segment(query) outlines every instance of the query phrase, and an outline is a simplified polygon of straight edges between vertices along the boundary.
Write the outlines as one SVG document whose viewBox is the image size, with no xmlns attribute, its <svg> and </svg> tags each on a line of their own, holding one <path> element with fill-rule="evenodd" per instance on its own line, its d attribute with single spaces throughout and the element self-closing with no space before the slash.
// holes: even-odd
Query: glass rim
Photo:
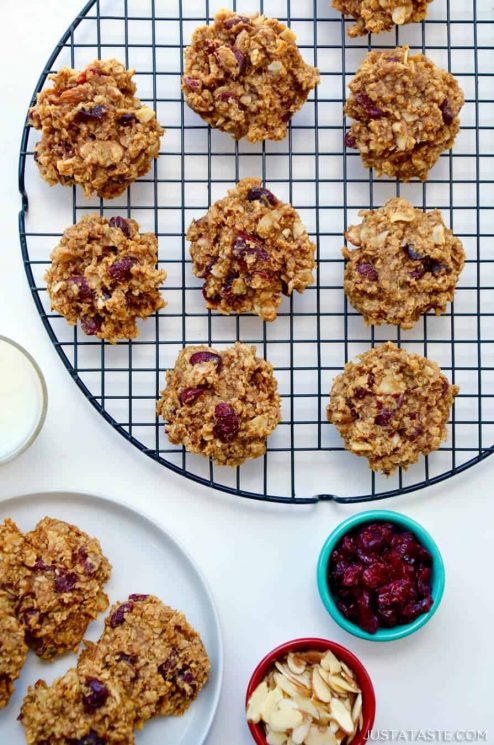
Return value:
<svg viewBox="0 0 494 745">
<path fill-rule="evenodd" d="M 41 369 L 34 357 L 20 344 L 7 336 L 0 334 L 0 341 L 9 344 L 20 352 L 27 360 L 31 365 L 35 372 L 40 384 L 41 390 L 41 410 L 36 425 L 27 439 L 18 447 L 5 458 L 0 457 L 0 466 L 10 462 L 29 448 L 37 438 L 44 424 L 46 417 L 48 405 L 48 391 L 45 378 Z"/>
</svg>

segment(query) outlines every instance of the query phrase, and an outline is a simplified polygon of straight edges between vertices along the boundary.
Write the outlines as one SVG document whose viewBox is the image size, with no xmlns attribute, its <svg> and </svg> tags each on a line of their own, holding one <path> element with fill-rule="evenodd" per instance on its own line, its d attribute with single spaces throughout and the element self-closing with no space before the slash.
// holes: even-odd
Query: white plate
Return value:
<svg viewBox="0 0 494 745">
<path fill-rule="evenodd" d="M 163 529 L 141 514 L 128 507 L 100 497 L 70 492 L 55 492 L 20 496 L 0 502 L 0 520 L 10 516 L 24 532 L 31 529 L 39 519 L 47 515 L 71 522 L 101 541 L 102 548 L 113 567 L 112 576 L 105 588 L 111 602 L 126 599 L 130 593 L 153 593 L 168 604 L 184 612 L 188 620 L 200 633 L 210 658 L 212 670 L 209 682 L 184 717 L 157 717 L 136 734 L 136 745 L 203 745 L 211 726 L 218 703 L 222 678 L 222 645 L 219 622 L 213 601 L 202 575 L 188 555 Z M 5 745 L 24 745 L 23 728 L 16 719 L 26 688 L 40 678 L 50 682 L 76 663 L 76 655 L 68 654 L 52 663 L 43 662 L 30 652 L 20 678 L 16 683 L 16 691 L 7 708 L 0 711 L 0 744 Z M 85 637 L 94 640 L 102 633 L 104 613 L 89 626 Z"/>
</svg>

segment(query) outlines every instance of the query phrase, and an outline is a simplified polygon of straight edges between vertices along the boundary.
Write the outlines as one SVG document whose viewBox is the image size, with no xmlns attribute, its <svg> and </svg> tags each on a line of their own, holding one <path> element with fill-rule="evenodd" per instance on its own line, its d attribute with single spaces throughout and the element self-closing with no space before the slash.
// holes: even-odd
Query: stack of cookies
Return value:
<svg viewBox="0 0 494 745">
<path fill-rule="evenodd" d="M 111 566 L 103 554 L 98 540 L 89 536 L 75 526 L 46 516 L 29 532 L 24 535 L 8 517 L 0 527 L 0 625 L 9 643 L 0 645 L 0 706 L 6 706 L 14 690 L 13 683 L 19 676 L 29 647 L 43 660 L 50 661 L 66 652 L 76 649 L 81 641 L 89 623 L 108 606 L 108 598 L 102 589 L 110 576 Z"/>
<path fill-rule="evenodd" d="M 95 643 L 87 642 L 75 668 L 70 669 L 50 686 L 41 680 L 29 689 L 22 706 L 20 720 L 24 727 L 28 745 L 40 745 L 45 742 L 55 745 L 133 745 L 135 729 L 140 729 L 147 720 L 159 715 L 183 715 L 207 681 L 211 664 L 198 633 L 187 623 L 184 615 L 163 604 L 159 599 L 151 595 L 133 594 L 123 603 L 116 603 L 110 610 L 102 637 Z"/>
<path fill-rule="evenodd" d="M 41 679 L 27 691 L 19 718 L 24 727 L 28 745 L 102 745 L 132 745 L 135 732 L 150 718 L 160 715 L 183 715 L 209 678 L 210 662 L 200 636 L 188 623 L 184 615 L 164 604 L 155 596 L 144 594 L 131 594 L 126 602 L 113 604 L 105 621 L 105 630 L 97 643 L 87 642 L 76 664 L 49 686 Z M 19 677 L 29 647 L 43 660 L 50 661 L 69 651 L 76 651 L 90 622 L 109 604 L 102 587 L 109 579 L 111 567 L 98 542 L 75 526 L 46 516 L 32 531 L 23 534 L 9 518 L 0 527 L 0 708 L 6 706 L 14 690 L 14 681 Z"/>
</svg>

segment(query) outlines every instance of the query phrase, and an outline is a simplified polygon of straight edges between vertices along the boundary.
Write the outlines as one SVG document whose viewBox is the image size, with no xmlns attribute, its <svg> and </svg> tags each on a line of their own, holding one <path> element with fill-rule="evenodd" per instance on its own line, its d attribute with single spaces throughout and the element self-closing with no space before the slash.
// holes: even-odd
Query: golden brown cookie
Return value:
<svg viewBox="0 0 494 745">
<path fill-rule="evenodd" d="M 271 364 L 256 356 L 256 347 L 238 343 L 221 352 L 206 346 L 189 346 L 180 352 L 174 368 L 166 373 L 166 387 L 157 405 L 157 412 L 167 422 L 165 430 L 172 444 L 181 444 L 190 452 L 202 454 L 212 458 L 219 465 L 237 466 L 248 458 L 257 458 L 266 452 L 266 441 L 281 419 L 281 402 Z"/>
<path fill-rule="evenodd" d="M 417 462 L 420 454 L 426 455 L 439 448 L 442 441 L 447 439 L 447 423 L 453 401 L 459 390 L 458 386 L 450 384 L 436 363 L 421 356 L 398 348 L 391 341 L 360 355 L 360 362 L 349 362 L 342 373 L 335 378 L 330 395 L 330 402 L 327 408 L 327 420 L 336 426 L 345 443 L 345 448 L 358 455 L 367 457 L 371 469 L 389 475 L 398 467 L 406 468 L 411 464 Z"/>
<path fill-rule="evenodd" d="M 350 85 L 350 93 L 345 106 L 345 113 L 355 120 L 345 138 L 347 147 L 358 149 L 365 166 L 374 168 L 378 176 L 385 175 L 407 181 L 413 178 L 426 179 L 430 169 L 437 161 L 441 153 L 452 147 L 460 125 L 458 116 L 464 102 L 463 94 L 456 79 L 449 73 L 441 69 L 422 54 L 410 55 L 408 46 L 382 52 L 372 51 L 363 61 Z"/>
<path fill-rule="evenodd" d="M 15 608 L 19 592 L 19 584 L 26 571 L 22 563 L 23 554 L 25 546 L 25 540 L 24 536 L 15 523 L 10 518 L 6 518 L 0 525 L 0 591 L 3 595 L 3 602 L 9 602 L 12 610 Z"/>
<path fill-rule="evenodd" d="M 199 27 L 194 32 L 191 44 L 185 51 L 185 64 L 182 87 L 187 104 L 212 126 L 229 133 L 237 139 L 245 137 L 252 142 L 268 139 L 281 140 L 286 136 L 289 120 L 304 104 L 310 92 L 319 82 L 319 71 L 303 61 L 297 46 L 295 34 L 282 23 L 258 14 L 247 16 L 227 10 L 219 10 L 212 25 Z"/>
<path fill-rule="evenodd" d="M 108 606 L 108 599 L 102 588 L 109 578 L 111 566 L 103 554 L 98 540 L 91 537 L 75 526 L 46 516 L 39 522 L 34 530 L 26 534 L 23 557 L 23 562 L 28 571 L 21 581 L 19 588 L 19 599 L 16 610 L 17 616 L 26 628 L 26 641 L 40 657 L 49 660 L 64 652 L 76 649 L 83 636 L 90 621 Z"/>
<path fill-rule="evenodd" d="M 427 15 L 427 4 L 433 0 L 333 0 L 332 6 L 343 14 L 351 15 L 356 22 L 348 31 L 349 37 L 355 37 L 371 33 L 378 33 L 391 30 L 396 25 L 401 25 L 414 22 L 419 22 L 425 19 Z"/>
<path fill-rule="evenodd" d="M 153 233 L 139 233 L 139 225 L 133 220 L 121 217 L 113 217 L 109 220 L 97 215 L 89 215 L 65 231 L 60 242 L 51 255 L 52 263 L 46 274 L 47 287 L 53 309 L 65 317 L 72 326 L 80 319 L 83 332 L 114 343 L 120 339 L 135 338 L 139 333 L 136 322 L 136 318 L 145 318 L 166 305 L 159 292 L 159 286 L 166 277 L 166 271 L 156 269 L 157 255 L 157 239 Z"/>
<path fill-rule="evenodd" d="M 149 170 L 153 160 L 158 157 L 161 137 L 164 131 L 156 120 L 155 112 L 135 97 L 136 87 L 132 80 L 135 71 L 127 69 L 115 59 L 94 61 L 81 71 L 65 68 L 49 76 L 54 85 L 38 94 L 36 104 L 29 111 L 29 123 L 42 131 L 41 141 L 36 145 L 34 154 L 41 176 L 50 184 L 81 185 L 87 197 L 95 192 L 101 197 L 110 199 L 124 192 L 130 184 Z"/>
<path fill-rule="evenodd" d="M 351 303 L 362 315 L 366 324 L 379 324 L 386 323 L 399 325 L 404 329 L 412 328 L 421 315 L 431 310 L 439 315 L 445 312 L 447 304 L 452 301 L 459 275 L 464 265 L 464 252 L 462 242 L 445 226 L 439 209 L 427 212 L 416 209 L 404 198 L 392 198 L 381 209 L 360 211 L 359 215 L 364 218 L 361 224 L 350 227 L 345 234 L 347 241 L 357 247 L 353 250 L 344 247 L 343 254 L 347 261 L 345 272 L 344 289 Z"/>
<path fill-rule="evenodd" d="M 87 667 L 83 675 L 72 667 L 49 687 L 43 680 L 38 680 L 34 687 L 29 687 L 21 709 L 20 720 L 24 728 L 27 745 L 134 745 L 135 710 L 132 702 L 126 696 L 118 681 L 110 676 L 107 671 Z"/>
<path fill-rule="evenodd" d="M 105 631 L 97 643 L 87 642 L 87 648 L 80 657 L 78 664 L 79 673 L 84 675 L 88 664 L 90 669 L 103 670 L 115 679 L 135 705 L 137 727 L 155 715 L 181 715 L 186 711 L 207 681 L 210 668 L 209 658 L 199 635 L 187 622 L 184 615 L 165 605 L 153 595 L 133 594 L 125 603 L 116 603 L 111 609 L 105 621 Z"/>
<path fill-rule="evenodd" d="M 24 639 L 25 635 L 23 627 L 13 614 L 10 600 L 4 592 L 0 590 L 0 709 L 7 705 L 14 691 L 14 682 L 19 676 L 27 654 L 27 646 Z"/>
<path fill-rule="evenodd" d="M 279 200 L 268 190 L 263 188 L 259 179 L 247 178 L 242 180 L 222 199 L 214 203 L 202 218 L 193 221 L 187 233 L 195 275 L 204 279 L 203 294 L 208 308 L 227 314 L 253 312 L 268 322 L 274 320 L 283 294 L 290 296 L 294 290 L 301 292 L 314 281 L 313 277 L 315 246 L 311 241 L 295 209 Z"/>
</svg>

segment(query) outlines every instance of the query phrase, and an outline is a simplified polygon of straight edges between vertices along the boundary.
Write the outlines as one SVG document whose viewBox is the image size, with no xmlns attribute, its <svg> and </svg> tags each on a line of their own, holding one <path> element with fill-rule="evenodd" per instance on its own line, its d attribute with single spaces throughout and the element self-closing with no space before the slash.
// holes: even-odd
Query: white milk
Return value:
<svg viewBox="0 0 494 745">
<path fill-rule="evenodd" d="M 44 415 L 45 392 L 38 372 L 29 358 L 18 348 L 0 337 L 0 464 L 12 458 L 27 445 L 37 428 Z"/>
</svg>

